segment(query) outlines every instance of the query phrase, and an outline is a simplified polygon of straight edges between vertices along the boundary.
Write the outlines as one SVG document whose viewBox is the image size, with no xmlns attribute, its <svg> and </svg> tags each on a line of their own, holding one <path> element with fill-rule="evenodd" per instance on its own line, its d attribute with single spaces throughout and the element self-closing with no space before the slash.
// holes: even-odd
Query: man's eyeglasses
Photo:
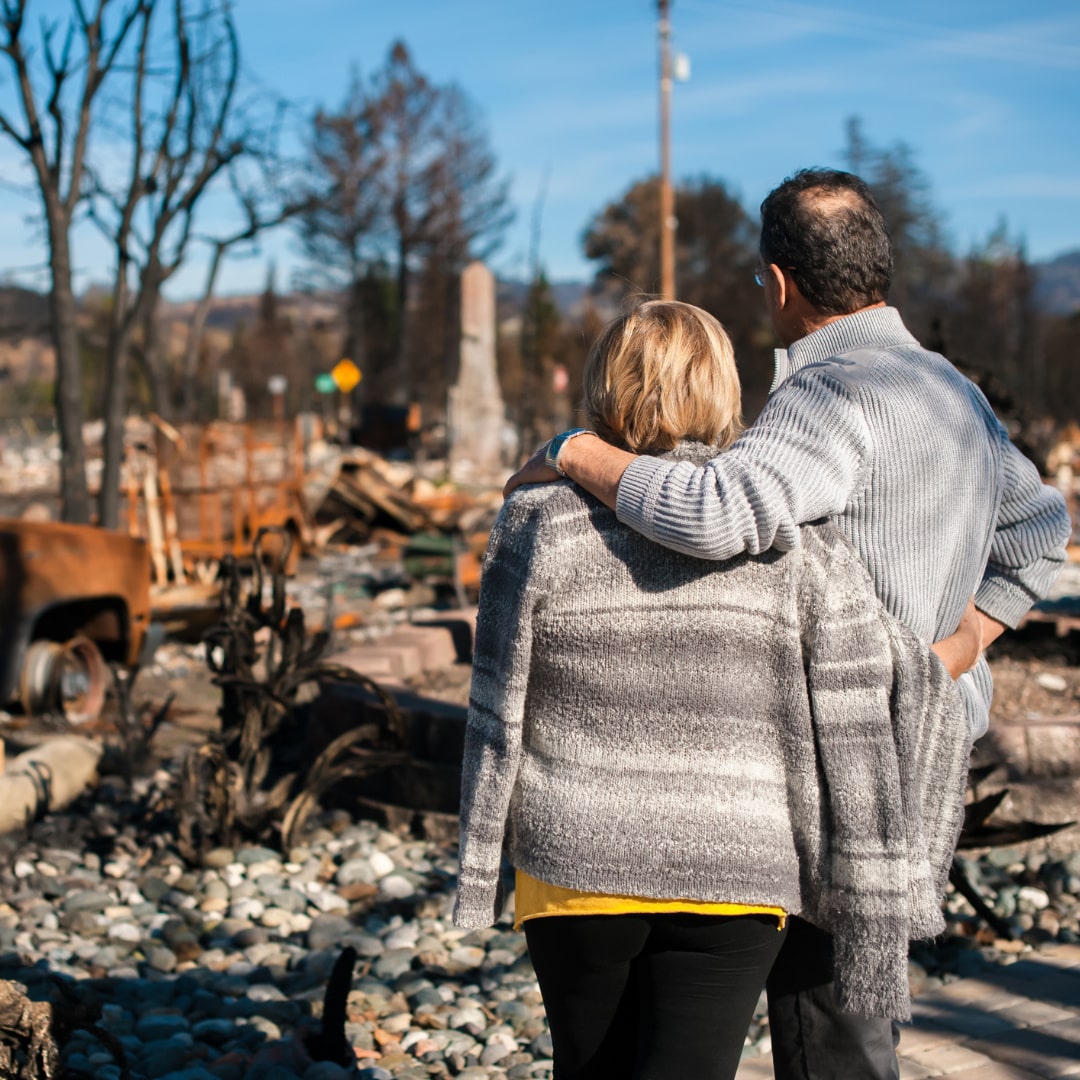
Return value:
<svg viewBox="0 0 1080 1080">
<path fill-rule="evenodd" d="M 766 270 L 764 268 L 760 268 L 754 271 L 753 280 L 758 287 L 764 287 L 766 274 Z M 786 267 L 781 267 L 781 269 L 793 272 L 796 268 L 788 266 Z"/>
</svg>

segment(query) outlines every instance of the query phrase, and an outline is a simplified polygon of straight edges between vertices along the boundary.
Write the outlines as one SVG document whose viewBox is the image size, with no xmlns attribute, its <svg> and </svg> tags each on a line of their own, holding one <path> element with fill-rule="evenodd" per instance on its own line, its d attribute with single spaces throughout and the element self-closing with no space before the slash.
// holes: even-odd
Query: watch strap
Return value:
<svg viewBox="0 0 1080 1080">
<path fill-rule="evenodd" d="M 566 474 L 558 464 L 559 456 L 566 443 L 580 435 L 596 433 L 590 429 L 582 428 L 573 428 L 558 434 L 551 439 L 545 452 L 545 464 L 552 469 L 561 477 L 565 478 Z"/>
</svg>

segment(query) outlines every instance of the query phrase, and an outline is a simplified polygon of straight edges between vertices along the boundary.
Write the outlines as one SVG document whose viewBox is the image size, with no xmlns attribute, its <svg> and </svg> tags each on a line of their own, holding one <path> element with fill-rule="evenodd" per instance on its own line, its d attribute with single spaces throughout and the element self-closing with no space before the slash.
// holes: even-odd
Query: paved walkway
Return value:
<svg viewBox="0 0 1080 1080">
<path fill-rule="evenodd" d="M 1059 945 L 1055 949 L 1031 953 L 1009 966 L 991 969 L 977 978 L 959 980 L 913 1000 L 913 1024 L 903 1026 L 899 1050 L 901 1080 L 920 1080 L 946 1076 L 953 1080 L 1049 1080 L 1080 1076 L 1080 945 Z M 772 1058 L 761 1057 L 744 1061 L 736 1080 L 772 1080 Z"/>
</svg>

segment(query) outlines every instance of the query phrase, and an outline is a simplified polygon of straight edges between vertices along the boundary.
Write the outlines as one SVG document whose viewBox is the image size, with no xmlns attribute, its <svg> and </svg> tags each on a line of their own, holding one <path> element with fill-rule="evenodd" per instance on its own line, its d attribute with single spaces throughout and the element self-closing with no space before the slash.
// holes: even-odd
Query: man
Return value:
<svg viewBox="0 0 1080 1080">
<path fill-rule="evenodd" d="M 882 215 L 864 182 L 849 173 L 815 168 L 798 173 L 771 192 L 762 205 L 761 267 L 756 275 L 780 342 L 772 397 L 759 419 L 729 451 L 703 467 L 636 457 L 583 432 L 561 434 L 508 482 L 507 489 L 564 474 L 616 509 L 620 520 L 663 545 L 711 560 L 795 546 L 800 524 L 830 516 L 859 553 L 886 607 L 928 642 L 954 631 L 973 593 L 986 646 L 1047 593 L 1061 565 L 1070 525 L 1061 494 L 1042 484 L 1035 468 L 1014 448 L 980 392 L 942 357 L 922 348 L 885 300 L 892 274 L 891 247 Z M 767 987 L 777 1080 L 894 1080 L 898 1075 L 895 1024 L 843 1014 L 835 1006 L 831 988 L 832 942 L 818 930 L 796 919 Z M 992 683 L 983 657 L 960 682 L 973 740 L 987 729 Z"/>
</svg>

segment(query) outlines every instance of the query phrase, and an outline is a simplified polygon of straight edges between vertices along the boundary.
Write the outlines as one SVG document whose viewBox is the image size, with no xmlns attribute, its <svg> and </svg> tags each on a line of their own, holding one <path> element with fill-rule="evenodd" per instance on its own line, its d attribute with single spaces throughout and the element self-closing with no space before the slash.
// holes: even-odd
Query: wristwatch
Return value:
<svg viewBox="0 0 1080 1080">
<path fill-rule="evenodd" d="M 558 434 L 550 440 L 545 453 L 545 464 L 552 469 L 561 477 L 567 477 L 565 473 L 558 463 L 559 456 L 566 443 L 583 434 L 596 435 L 593 430 L 582 428 L 573 428 Z"/>
</svg>

